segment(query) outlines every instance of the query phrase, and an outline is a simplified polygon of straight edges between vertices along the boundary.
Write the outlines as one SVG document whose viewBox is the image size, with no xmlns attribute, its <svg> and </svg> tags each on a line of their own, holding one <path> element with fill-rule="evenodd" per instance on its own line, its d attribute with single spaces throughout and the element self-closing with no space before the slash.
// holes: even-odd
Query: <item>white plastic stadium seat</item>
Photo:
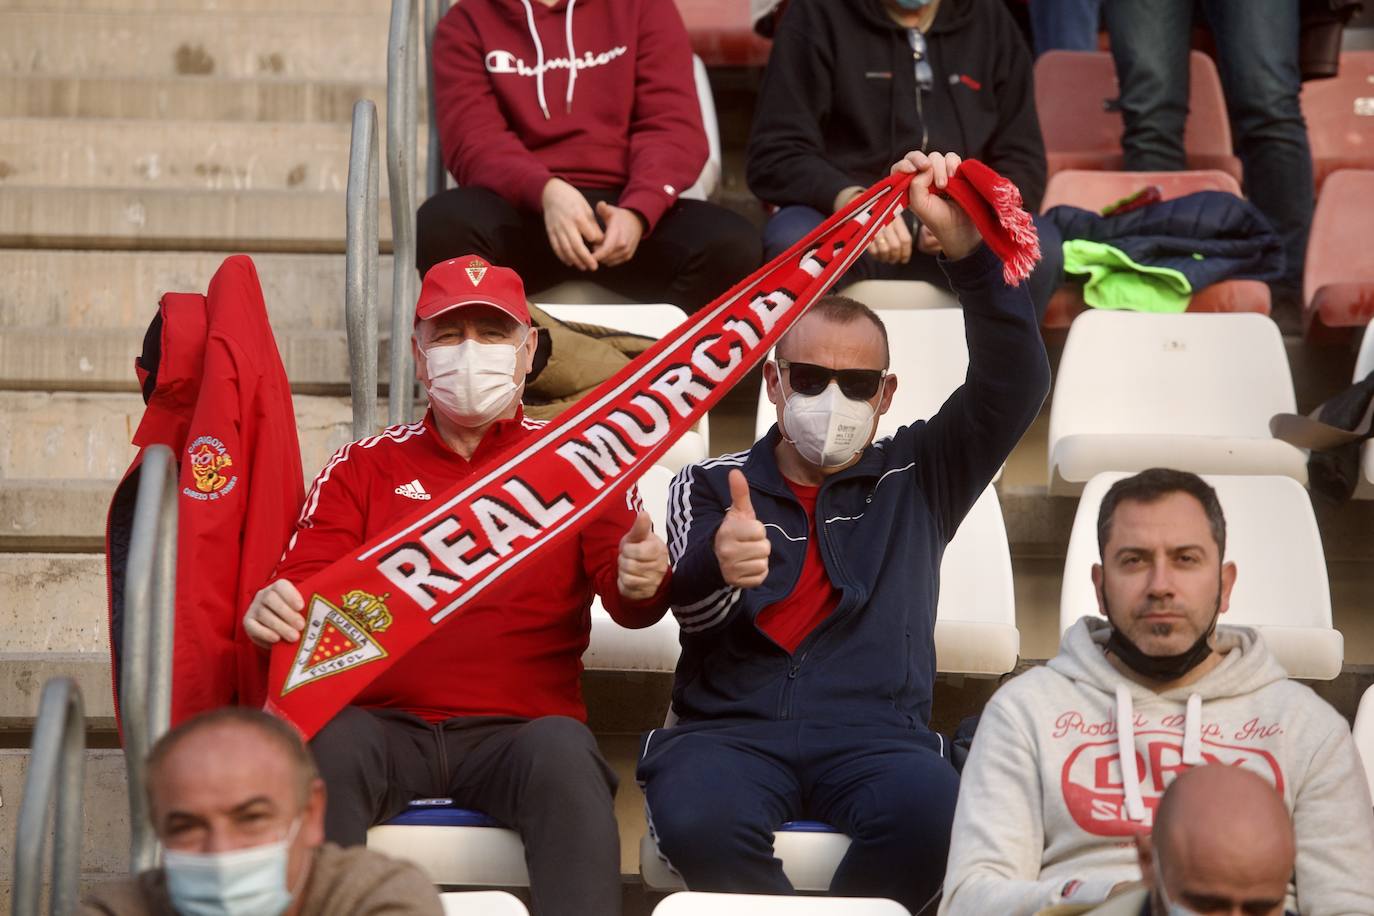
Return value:
<svg viewBox="0 0 1374 916">
<path fill-rule="evenodd" d="M 839 294 L 852 298 L 878 311 L 945 308 L 958 308 L 958 300 L 949 290 L 924 281 L 880 280 L 862 280 L 837 290 Z"/>
<path fill-rule="evenodd" d="M 1371 794 L 1374 795 L 1374 687 L 1369 687 L 1363 695 L 1354 720 L 1353 737 L 1364 767 Z"/>
<path fill-rule="evenodd" d="M 774 836 L 774 853 L 782 862 L 784 872 L 794 889 L 809 892 L 823 892 L 828 890 L 836 868 L 850 845 L 849 837 L 818 821 L 797 821 L 784 824 Z M 682 890 L 685 886 L 680 876 L 669 868 L 651 835 L 647 833 L 641 838 L 640 851 L 641 876 L 646 887 L 653 890 Z M 762 898 L 750 896 L 741 899 L 751 901 Z"/>
<path fill-rule="evenodd" d="M 528 910 L 520 900 L 509 893 L 498 891 L 477 891 L 475 892 L 447 892 L 439 895 L 445 916 L 528 916 Z"/>
<path fill-rule="evenodd" d="M 1319 531 L 1307 492 L 1291 478 L 1274 476 L 1205 476 L 1206 481 L 1217 490 L 1227 524 L 1227 558 L 1237 564 L 1237 579 L 1222 623 L 1258 627 L 1272 653 L 1293 678 L 1328 680 L 1339 676 L 1343 658 L 1343 636 L 1333 626 L 1328 577 Z M 1096 475 L 1086 484 L 1077 509 L 1068 546 L 1061 595 L 1060 624 L 1062 633 L 1082 616 L 1098 614 L 1098 605 L 1091 579 L 1091 566 L 1099 560 L 1096 525 L 1100 502 L 1111 484 L 1129 474 L 1115 472 Z"/>
<path fill-rule="evenodd" d="M 907 909 L 894 901 L 874 898 L 818 898 L 685 892 L 669 895 L 654 909 L 653 916 L 912 916 Z"/>
<path fill-rule="evenodd" d="M 1374 499 L 1374 440 L 1368 440 L 1361 446 L 1361 475 L 1354 494 L 1354 498 L 1367 499 Z M 1374 371 L 1374 321 L 1371 321 L 1364 333 L 1360 350 L 1357 358 L 1353 381 L 1357 382 L 1361 381 Z"/>
<path fill-rule="evenodd" d="M 1176 467 L 1204 474 L 1279 474 L 1307 484 L 1306 452 L 1271 436 L 1268 423 L 1273 414 L 1296 412 L 1294 389 L 1281 335 L 1269 317 L 1256 314 L 1148 314 L 1090 311 L 1079 316 L 1070 327 L 1054 388 L 1048 439 L 1050 493 L 1073 496 L 1091 476 L 1102 471 L 1137 471 L 1156 466 Z"/>
<path fill-rule="evenodd" d="M 560 321 L 589 324 L 653 338 L 659 340 L 687 319 L 686 313 L 676 306 L 669 304 L 581 304 L 547 303 L 540 305 L 550 316 Z M 694 429 L 686 432 L 657 462 L 674 470 L 704 459 L 709 455 L 709 425 L 707 416 L 703 415 Z"/>
<path fill-rule="evenodd" d="M 941 673 L 994 676 L 1007 673 L 1014 669 L 1019 653 L 1019 631 L 1016 627 L 1014 590 L 1010 552 L 1004 520 L 996 490 L 990 485 L 977 500 L 944 553 L 941 568 L 935 637 L 937 669 Z"/>
<path fill-rule="evenodd" d="M 480 813 L 454 807 L 450 799 L 426 799 L 413 802 L 408 810 L 386 824 L 375 826 L 368 831 L 367 847 L 391 857 L 416 863 L 434 884 L 486 887 L 523 887 L 529 884 L 522 841 L 516 831 L 504 827 Z"/>
</svg>

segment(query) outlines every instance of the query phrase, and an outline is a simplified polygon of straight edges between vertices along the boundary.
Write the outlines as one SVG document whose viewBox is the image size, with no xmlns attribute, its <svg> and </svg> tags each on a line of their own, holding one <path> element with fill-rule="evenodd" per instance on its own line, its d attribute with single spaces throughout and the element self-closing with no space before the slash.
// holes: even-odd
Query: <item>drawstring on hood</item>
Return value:
<svg viewBox="0 0 1374 916">
<path fill-rule="evenodd" d="M 535 21 L 531 0 L 521 0 L 525 10 L 527 27 L 536 52 L 536 89 L 539 106 L 545 120 L 551 120 L 551 114 L 547 103 L 544 85 L 545 63 L 545 54 Z M 565 112 L 571 113 L 578 72 L 577 59 L 573 37 L 573 16 L 576 0 L 570 0 L 565 13 L 565 35 L 568 59 L 568 84 L 565 96 Z"/>
<path fill-rule="evenodd" d="M 1126 818 L 1142 824 L 1150 817 L 1142 792 L 1135 729 L 1135 707 L 1138 702 L 1185 703 L 1181 761 L 1186 767 L 1203 764 L 1202 711 L 1204 698 L 1210 701 L 1251 693 L 1270 683 L 1286 679 L 1286 672 L 1262 646 L 1257 632 L 1245 627 L 1216 627 L 1216 650 L 1225 656 L 1219 665 L 1194 684 L 1159 694 L 1125 679 L 1104 654 L 1112 627 L 1102 618 L 1084 617 L 1064 633 L 1059 654 L 1047 664 L 1063 676 L 1114 696 L 1117 748 Z"/>
</svg>

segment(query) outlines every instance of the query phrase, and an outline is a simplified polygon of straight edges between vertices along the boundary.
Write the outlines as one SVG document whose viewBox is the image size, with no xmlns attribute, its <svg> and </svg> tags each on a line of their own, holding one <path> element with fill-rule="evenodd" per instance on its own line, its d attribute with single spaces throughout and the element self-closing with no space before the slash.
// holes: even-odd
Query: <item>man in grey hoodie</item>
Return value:
<svg viewBox="0 0 1374 916">
<path fill-rule="evenodd" d="M 1225 557 L 1225 522 L 1214 490 L 1194 474 L 1156 468 L 1117 482 L 1103 498 L 1097 528 L 1102 561 L 1092 569 L 1102 620 L 1084 617 L 1066 632 L 1056 658 L 1005 685 L 986 706 L 962 777 L 940 913 L 1027 916 L 1058 903 L 1095 903 L 1142 880 L 1131 837 L 1151 828 L 1156 806 L 1175 775 L 1197 764 L 1217 763 L 1249 769 L 1276 786 L 1292 815 L 1299 850 L 1287 908 L 1307 916 L 1374 912 L 1374 811 L 1355 747 L 1344 719 L 1306 687 L 1290 681 L 1252 628 L 1216 626 L 1227 607 L 1238 570 Z"/>
</svg>

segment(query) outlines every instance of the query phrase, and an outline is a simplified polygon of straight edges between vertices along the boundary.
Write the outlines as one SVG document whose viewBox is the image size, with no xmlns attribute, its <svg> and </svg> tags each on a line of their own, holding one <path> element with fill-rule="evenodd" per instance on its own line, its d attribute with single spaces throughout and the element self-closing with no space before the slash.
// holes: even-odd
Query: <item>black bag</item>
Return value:
<svg viewBox="0 0 1374 916">
<path fill-rule="evenodd" d="M 1361 444 L 1374 436 L 1374 371 L 1366 378 L 1325 402 L 1309 415 L 1279 414 L 1270 419 L 1270 429 L 1274 436 L 1297 446 L 1311 450 L 1308 465 L 1310 490 L 1333 505 L 1350 500 L 1359 480 Z"/>
<path fill-rule="evenodd" d="M 1363 0 L 1301 0 L 1300 7 L 1299 65 L 1303 81 L 1335 77 L 1338 73 L 1343 31 L 1353 17 L 1359 14 L 1363 7 Z"/>
</svg>

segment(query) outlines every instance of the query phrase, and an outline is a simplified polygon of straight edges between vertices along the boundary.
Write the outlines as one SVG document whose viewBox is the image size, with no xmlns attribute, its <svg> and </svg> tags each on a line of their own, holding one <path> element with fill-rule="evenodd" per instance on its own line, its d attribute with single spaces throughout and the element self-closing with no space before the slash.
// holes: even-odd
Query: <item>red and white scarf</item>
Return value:
<svg viewBox="0 0 1374 916">
<path fill-rule="evenodd" d="M 309 739 L 380 674 L 502 578 L 531 571 L 541 553 L 578 532 L 608 499 L 617 498 L 766 354 L 784 332 L 847 271 L 875 235 L 903 207 L 912 175 L 896 174 L 874 185 L 793 247 L 697 313 L 547 426 L 539 437 L 512 448 L 497 464 L 435 498 L 428 511 L 391 529 L 303 583 L 307 624 L 297 644 L 278 644 L 272 655 L 267 709 L 294 724 Z M 965 162 L 947 192 L 964 206 L 1005 264 L 1008 283 L 1023 279 L 1038 252 L 1026 253 L 1024 227 L 1029 222 L 1010 183 L 986 169 L 966 171 L 977 163 Z M 997 181 L 982 187 L 985 172 Z"/>
</svg>

